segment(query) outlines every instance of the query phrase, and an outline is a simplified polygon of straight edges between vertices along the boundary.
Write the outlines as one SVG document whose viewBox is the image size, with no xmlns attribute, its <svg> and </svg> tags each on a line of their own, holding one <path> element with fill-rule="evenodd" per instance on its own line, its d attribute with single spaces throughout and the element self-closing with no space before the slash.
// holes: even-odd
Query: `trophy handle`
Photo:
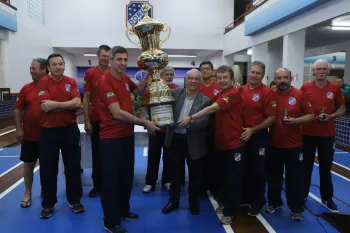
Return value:
<svg viewBox="0 0 350 233">
<path fill-rule="evenodd" d="M 133 44 L 140 48 L 141 48 L 141 44 L 139 43 L 137 43 L 132 40 L 131 39 L 129 36 L 130 35 L 135 35 L 135 34 L 132 29 L 132 27 L 128 27 L 127 25 L 126 30 L 126 35 L 129 41 Z"/>
<path fill-rule="evenodd" d="M 160 41 L 160 47 L 168 40 L 171 34 L 171 29 L 170 25 L 166 24 L 164 24 L 164 28 L 163 28 L 162 32 L 168 32 L 168 36 L 163 40 Z"/>
</svg>

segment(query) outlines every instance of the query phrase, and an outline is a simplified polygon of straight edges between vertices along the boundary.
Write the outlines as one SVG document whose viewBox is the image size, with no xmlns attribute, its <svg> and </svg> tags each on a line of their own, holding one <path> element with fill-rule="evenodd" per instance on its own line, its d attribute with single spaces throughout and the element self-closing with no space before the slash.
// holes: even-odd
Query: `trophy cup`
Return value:
<svg viewBox="0 0 350 233">
<path fill-rule="evenodd" d="M 318 116 L 319 119 L 324 120 L 326 117 L 325 113 L 326 107 L 322 106 L 321 109 L 320 114 Z"/>
<path fill-rule="evenodd" d="M 170 87 L 160 78 L 160 70 L 167 66 L 168 62 L 168 55 L 164 52 L 160 50 L 160 46 L 170 37 L 171 29 L 169 25 L 161 23 L 149 17 L 148 12 L 149 8 L 147 4 L 143 4 L 141 8 L 144 13 L 144 18 L 132 27 L 127 27 L 126 34 L 130 42 L 141 48 L 142 53 L 138 58 L 137 64 L 140 69 L 147 70 L 151 77 L 151 82 L 147 84 L 147 87 L 144 95 L 145 99 L 145 104 L 148 110 L 150 120 L 154 121 L 159 126 L 166 126 L 174 123 L 173 110 L 173 105 L 175 101 L 171 93 Z M 129 37 L 135 34 L 139 39 L 140 43 L 133 42 Z M 163 40 L 160 39 L 160 32 L 168 32 L 168 36 Z"/>
<path fill-rule="evenodd" d="M 282 122 L 288 122 L 289 117 L 288 116 L 289 109 L 285 109 L 284 112 L 284 116 L 282 120 Z"/>
</svg>

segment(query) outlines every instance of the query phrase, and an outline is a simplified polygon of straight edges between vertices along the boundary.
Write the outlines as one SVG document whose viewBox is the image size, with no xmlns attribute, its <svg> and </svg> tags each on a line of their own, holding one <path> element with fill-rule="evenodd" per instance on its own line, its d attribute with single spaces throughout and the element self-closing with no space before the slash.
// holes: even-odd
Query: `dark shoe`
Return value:
<svg viewBox="0 0 350 233">
<path fill-rule="evenodd" d="M 292 212 L 292 216 L 291 216 L 294 221 L 302 221 L 303 219 L 303 215 L 301 214 L 302 213 Z"/>
<path fill-rule="evenodd" d="M 331 210 L 332 211 L 338 211 L 338 207 L 337 206 L 333 201 L 334 200 L 331 200 L 327 201 L 322 201 L 323 204 L 327 206 L 327 208 Z"/>
<path fill-rule="evenodd" d="M 190 202 L 189 207 L 190 211 L 192 215 L 198 215 L 200 212 L 200 210 L 197 202 Z"/>
<path fill-rule="evenodd" d="M 139 215 L 135 213 L 131 212 L 130 212 L 126 215 L 121 217 L 124 219 L 129 220 L 138 220 L 139 219 Z"/>
<path fill-rule="evenodd" d="M 261 205 L 258 205 L 254 204 L 253 206 L 252 204 L 248 212 L 249 217 L 250 216 L 254 216 L 254 217 L 258 215 L 259 215 L 260 212 L 262 208 Z"/>
<path fill-rule="evenodd" d="M 89 193 L 89 197 L 97 197 L 100 193 L 100 189 L 98 189 L 94 187 Z"/>
<path fill-rule="evenodd" d="M 40 214 L 40 217 L 43 219 L 47 219 L 51 217 L 54 211 L 54 208 L 43 208 Z"/>
<path fill-rule="evenodd" d="M 266 205 L 265 212 L 270 214 L 275 212 L 275 211 L 280 209 L 283 207 L 281 206 L 276 206 L 268 205 L 267 207 Z"/>
<path fill-rule="evenodd" d="M 85 211 L 84 206 L 80 203 L 76 203 L 78 204 L 69 204 L 69 207 L 76 213 L 81 213 Z"/>
<path fill-rule="evenodd" d="M 104 229 L 109 232 L 112 233 L 127 233 L 127 230 L 123 227 L 120 225 L 119 225 L 112 227 L 108 227 L 104 226 Z"/>
<path fill-rule="evenodd" d="M 174 203 L 170 202 L 162 209 L 162 213 L 166 214 L 171 212 L 174 211 L 174 210 L 179 208 L 179 203 Z"/>
</svg>

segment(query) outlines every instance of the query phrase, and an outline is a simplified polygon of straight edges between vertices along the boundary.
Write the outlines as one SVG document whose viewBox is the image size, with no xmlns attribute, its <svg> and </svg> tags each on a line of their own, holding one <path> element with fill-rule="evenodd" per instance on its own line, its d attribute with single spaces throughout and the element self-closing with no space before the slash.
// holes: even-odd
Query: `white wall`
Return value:
<svg viewBox="0 0 350 233">
<path fill-rule="evenodd" d="M 224 55 L 228 55 L 271 40 L 288 34 L 311 26 L 324 21 L 349 12 L 350 6 L 350 0 L 337 0 L 335 1 L 330 1 L 321 5 L 310 10 L 305 12 L 297 17 L 291 19 L 284 22 L 273 27 L 263 31 L 251 37 L 245 36 L 244 31 L 244 23 L 224 35 Z M 269 4 L 267 2 L 258 9 L 263 10 L 265 4 Z M 254 10 L 253 12 L 249 14 L 254 14 Z"/>
<path fill-rule="evenodd" d="M 126 24 L 126 6 L 130 0 L 103 0 L 95 1 L 77 0 L 61 0 L 59 1 L 45 1 L 45 13 L 48 15 L 46 23 L 54 47 L 96 47 L 103 43 L 108 44 L 112 46 L 118 44 L 130 49 L 136 47 L 128 41 L 125 34 Z M 208 0 L 176 0 L 176 4 L 173 0 L 149 0 L 154 8 L 154 18 L 164 23 L 170 24 L 172 28 L 172 33 L 169 40 L 163 46 L 163 48 L 180 49 L 204 49 L 223 50 L 223 35 L 225 26 L 233 21 L 233 12 L 234 0 L 222 0 L 218 1 Z M 136 36 L 133 40 L 137 40 Z"/>
<path fill-rule="evenodd" d="M 65 70 L 64 74 L 68 76 L 73 78 L 77 78 L 76 58 L 75 55 L 71 54 L 60 49 L 55 48 L 54 51 L 54 53 L 58 53 L 62 55 L 65 61 Z"/>
</svg>

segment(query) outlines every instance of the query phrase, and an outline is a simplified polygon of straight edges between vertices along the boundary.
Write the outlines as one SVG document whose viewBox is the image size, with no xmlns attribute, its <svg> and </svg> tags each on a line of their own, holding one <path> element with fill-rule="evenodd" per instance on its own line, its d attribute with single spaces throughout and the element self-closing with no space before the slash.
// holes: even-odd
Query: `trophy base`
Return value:
<svg viewBox="0 0 350 233">
<path fill-rule="evenodd" d="M 174 100 L 169 102 L 159 103 L 148 104 L 147 107 L 149 112 L 149 116 L 151 121 L 155 122 L 156 125 L 160 127 L 166 127 L 166 126 L 174 124 L 173 107 Z"/>
</svg>

